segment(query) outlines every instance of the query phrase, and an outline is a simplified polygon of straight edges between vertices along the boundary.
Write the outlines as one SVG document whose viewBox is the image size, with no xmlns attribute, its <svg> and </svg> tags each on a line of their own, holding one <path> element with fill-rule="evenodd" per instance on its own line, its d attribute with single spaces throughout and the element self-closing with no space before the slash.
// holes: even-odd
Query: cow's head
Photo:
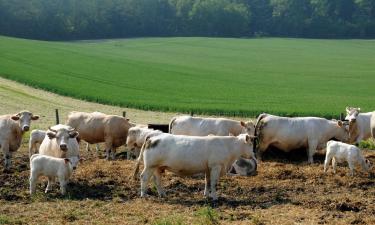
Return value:
<svg viewBox="0 0 375 225">
<path fill-rule="evenodd" d="M 334 136 L 336 139 L 346 143 L 349 142 L 350 137 L 349 126 L 348 122 L 339 120 L 331 120 L 334 121 L 336 124 L 337 130 L 335 136 Z"/>
<path fill-rule="evenodd" d="M 130 128 L 128 132 L 128 134 L 126 142 L 127 147 L 131 149 L 137 147 L 136 141 L 137 143 L 137 137 L 141 136 L 140 135 L 140 130 L 136 128 Z"/>
<path fill-rule="evenodd" d="M 253 146 L 253 142 L 255 141 L 257 137 L 246 134 L 241 134 L 237 136 L 238 139 L 246 144 L 247 148 L 246 147 L 242 153 L 241 157 L 248 158 L 248 159 L 253 158 L 255 157 L 252 146 Z"/>
<path fill-rule="evenodd" d="M 246 122 L 240 121 L 240 125 L 241 125 L 243 129 L 241 133 L 247 134 L 250 135 L 254 135 L 255 130 L 255 126 L 253 122 L 254 121 L 248 121 Z"/>
<path fill-rule="evenodd" d="M 17 114 L 11 116 L 11 119 L 17 121 L 19 121 L 19 124 L 22 131 L 25 132 L 29 130 L 30 128 L 31 120 L 38 120 L 39 118 L 39 116 L 37 115 L 33 115 L 31 112 L 27 111 L 22 111 Z"/>
<path fill-rule="evenodd" d="M 346 114 L 345 120 L 348 120 L 350 122 L 356 122 L 356 120 L 359 114 L 361 109 L 359 108 L 350 107 L 346 107 L 346 111 L 347 115 Z"/>
<path fill-rule="evenodd" d="M 63 159 L 65 160 L 65 164 L 69 165 L 67 164 L 69 163 L 71 165 L 73 170 L 75 170 L 77 167 L 79 162 L 83 161 L 82 160 L 79 156 L 74 156 L 72 157 Z"/>
<path fill-rule="evenodd" d="M 56 141 L 58 145 L 62 151 L 66 151 L 68 150 L 68 146 L 69 138 L 76 138 L 79 134 L 77 131 L 72 128 L 70 129 L 64 129 L 66 128 L 55 130 L 49 127 L 47 132 L 46 135 L 51 139 L 57 138 L 56 139 Z"/>
</svg>

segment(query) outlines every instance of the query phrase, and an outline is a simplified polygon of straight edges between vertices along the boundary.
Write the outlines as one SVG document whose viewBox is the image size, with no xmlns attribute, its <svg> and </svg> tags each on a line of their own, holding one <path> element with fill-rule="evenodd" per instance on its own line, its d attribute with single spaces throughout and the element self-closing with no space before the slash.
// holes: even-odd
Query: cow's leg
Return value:
<svg viewBox="0 0 375 225">
<path fill-rule="evenodd" d="M 108 160 L 110 160 L 110 155 L 112 147 L 112 140 L 108 138 L 105 140 L 105 144 L 106 158 Z"/>
<path fill-rule="evenodd" d="M 216 185 L 219 179 L 219 178 L 221 171 L 221 166 L 219 165 L 212 167 L 210 173 L 210 180 L 211 192 L 210 194 L 213 200 L 216 201 L 218 198 L 216 192 Z"/>
<path fill-rule="evenodd" d="M 324 165 L 324 172 L 327 172 L 330 162 L 332 158 L 332 156 L 328 154 L 327 153 L 325 158 Z"/>
<path fill-rule="evenodd" d="M 153 174 L 153 178 L 155 185 L 156 185 L 159 196 L 160 197 L 164 197 L 166 196 L 165 192 L 162 187 L 161 184 L 161 174 L 160 170 L 156 169 L 155 170 Z"/>
<path fill-rule="evenodd" d="M 87 142 L 86 143 L 86 150 L 87 152 L 91 152 L 90 144 Z"/>
<path fill-rule="evenodd" d="M 336 173 L 336 169 L 337 163 L 335 158 L 333 156 L 332 161 L 333 172 Z"/>
<path fill-rule="evenodd" d="M 66 194 L 66 187 L 68 182 L 67 181 L 64 176 L 60 176 L 58 177 L 59 181 L 61 194 L 64 195 Z"/>
<path fill-rule="evenodd" d="M 317 141 L 309 141 L 308 143 L 308 147 L 307 151 L 308 155 L 308 163 L 312 164 L 313 162 L 313 155 L 314 155 L 318 144 Z"/>
<path fill-rule="evenodd" d="M 115 159 L 116 149 L 117 148 L 112 147 L 110 156 L 112 161 L 113 160 Z"/>
<path fill-rule="evenodd" d="M 48 177 L 48 181 L 46 189 L 45 188 L 45 193 L 47 193 L 47 192 L 52 190 L 52 186 L 55 180 L 55 177 Z"/>
<path fill-rule="evenodd" d="M 141 178 L 141 197 L 146 197 L 146 189 L 149 182 L 149 180 L 153 173 L 154 172 L 149 169 L 145 167 L 142 172 L 140 176 Z"/>
<path fill-rule="evenodd" d="M 260 140 L 259 146 L 258 150 L 257 148 L 256 157 L 257 159 L 262 160 L 262 156 L 265 151 L 266 151 L 269 146 L 269 144 L 263 141 L 262 143 Z"/>
<path fill-rule="evenodd" d="M 3 142 L 1 148 L 2 146 L 4 161 L 4 171 L 8 171 L 10 169 L 11 163 L 11 154 L 9 150 L 9 143 L 7 142 Z"/>
<path fill-rule="evenodd" d="M 354 171 L 355 167 L 354 163 L 350 160 L 349 159 L 348 165 L 350 170 L 350 174 L 349 172 L 350 176 L 354 176 Z"/>
<path fill-rule="evenodd" d="M 35 174 L 31 172 L 30 175 L 29 181 L 30 183 L 30 195 L 34 194 L 36 191 L 36 185 L 38 178 Z"/>
<path fill-rule="evenodd" d="M 210 192 L 209 190 L 211 181 L 210 178 L 210 171 L 208 168 L 205 173 L 205 183 L 204 196 L 209 197 Z"/>
</svg>

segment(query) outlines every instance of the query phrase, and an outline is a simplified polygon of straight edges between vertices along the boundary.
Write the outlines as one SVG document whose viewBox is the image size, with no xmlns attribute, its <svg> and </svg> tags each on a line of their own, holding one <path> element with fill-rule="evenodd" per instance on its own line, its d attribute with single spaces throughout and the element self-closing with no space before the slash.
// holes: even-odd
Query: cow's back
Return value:
<svg viewBox="0 0 375 225">
<path fill-rule="evenodd" d="M 66 124 L 70 126 L 79 132 L 79 137 L 89 143 L 93 143 L 104 142 L 105 130 L 105 125 L 106 115 L 101 113 L 94 113 L 76 112 L 72 112 L 73 113 L 70 113 L 67 122 L 66 120 Z"/>
<path fill-rule="evenodd" d="M 103 124 L 104 126 L 104 136 L 106 137 L 110 137 L 112 140 L 112 144 L 114 147 L 118 147 L 125 144 L 127 139 L 128 131 L 133 125 L 129 123 L 129 121 L 123 117 L 112 115 L 108 115 L 105 119 Z"/>
</svg>

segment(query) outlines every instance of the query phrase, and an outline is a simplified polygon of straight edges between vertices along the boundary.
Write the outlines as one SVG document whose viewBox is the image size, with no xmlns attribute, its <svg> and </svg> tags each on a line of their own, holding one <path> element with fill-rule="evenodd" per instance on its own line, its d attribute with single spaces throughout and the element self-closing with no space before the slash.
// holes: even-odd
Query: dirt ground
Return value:
<svg viewBox="0 0 375 225">
<path fill-rule="evenodd" d="M 316 155 L 314 165 L 308 165 L 305 153 L 294 152 L 292 156 L 269 152 L 264 160 L 259 163 L 257 175 L 252 177 L 223 177 L 218 185 L 219 202 L 213 203 L 203 197 L 204 179 L 202 175 L 182 178 L 169 173 L 164 176 L 162 182 L 167 194 L 167 198 L 158 198 L 154 186 L 150 184 L 149 193 L 151 197 L 144 199 L 139 198 L 140 182 L 129 178 L 136 161 L 124 159 L 123 148 L 118 150 L 118 158 L 114 161 L 105 161 L 103 152 L 87 152 L 82 146 L 81 153 L 86 159 L 73 174 L 66 196 L 60 196 L 57 184 L 51 193 L 45 194 L 46 179 L 41 179 L 37 187 L 37 194 L 31 198 L 28 193 L 29 164 L 26 138 L 21 148 L 15 155 L 11 173 L 2 173 L 3 162 L 1 157 L 0 174 L 0 224 L 375 224 L 375 166 L 371 171 L 372 175 L 357 173 L 353 178 L 348 175 L 348 168 L 345 164 L 338 168 L 337 174 L 333 174 L 331 168 L 327 174 L 323 173 L 323 154 Z M 54 123 L 54 108 L 61 108 L 62 115 L 72 110 L 91 111 L 101 111 L 120 115 L 123 109 L 66 98 L 0 79 L 0 114 L 16 112 L 25 108 L 43 116 L 41 120 L 32 124 L 32 128 L 44 128 Z M 130 118 L 140 123 L 148 123 L 152 121 L 167 123 L 174 113 L 147 112 L 125 109 Z M 364 150 L 364 154 L 375 164 L 375 151 Z"/>
</svg>

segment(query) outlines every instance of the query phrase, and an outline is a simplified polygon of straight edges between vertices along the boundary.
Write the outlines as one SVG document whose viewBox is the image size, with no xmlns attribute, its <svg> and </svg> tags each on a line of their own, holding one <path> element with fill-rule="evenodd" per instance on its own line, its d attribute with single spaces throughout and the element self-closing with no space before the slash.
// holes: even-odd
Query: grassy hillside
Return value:
<svg viewBox="0 0 375 225">
<path fill-rule="evenodd" d="M 0 37 L 0 76 L 8 78 L 62 94 L 97 102 L 144 109 L 187 112 L 191 111 L 213 113 L 224 112 L 254 115 L 260 112 L 267 112 L 285 115 L 314 115 L 327 116 L 340 114 L 347 105 L 360 106 L 366 111 L 375 109 L 372 87 L 375 82 L 375 40 L 319 40 L 297 39 L 239 39 L 193 38 L 156 38 L 68 42 L 46 42 Z"/>
</svg>

